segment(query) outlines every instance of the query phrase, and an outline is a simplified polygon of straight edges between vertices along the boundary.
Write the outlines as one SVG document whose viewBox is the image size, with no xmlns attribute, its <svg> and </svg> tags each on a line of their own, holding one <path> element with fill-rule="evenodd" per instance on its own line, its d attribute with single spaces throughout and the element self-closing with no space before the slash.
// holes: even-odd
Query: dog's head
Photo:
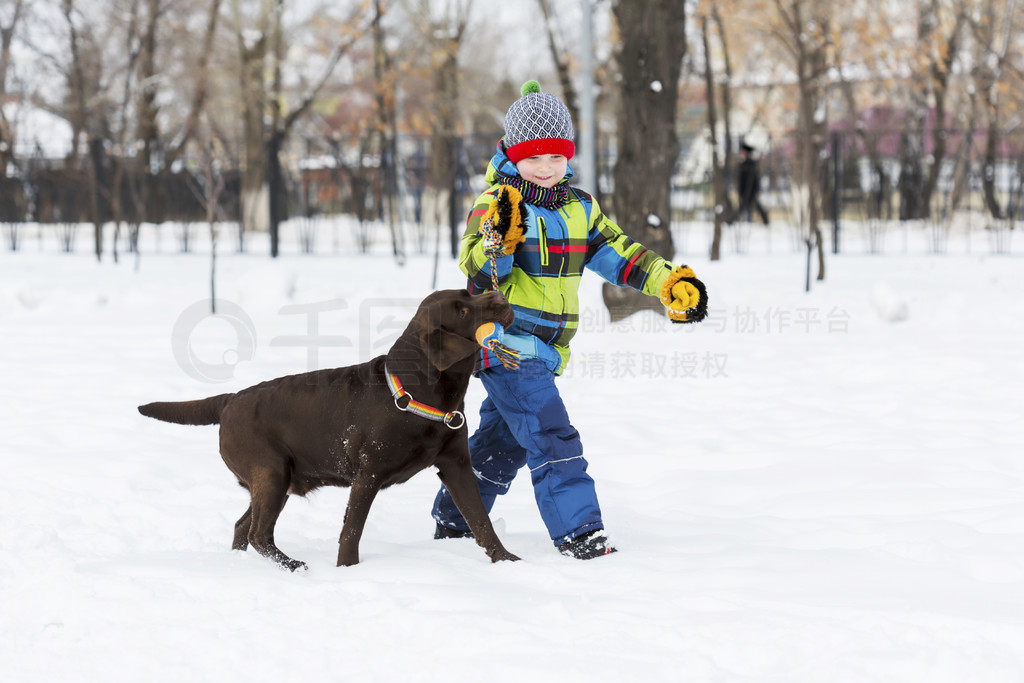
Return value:
<svg viewBox="0 0 1024 683">
<path fill-rule="evenodd" d="M 497 322 L 508 328 L 514 319 L 513 310 L 501 292 L 490 291 L 475 296 L 464 290 L 440 290 L 431 294 L 422 301 L 413 319 L 418 329 L 421 345 L 434 367 L 443 372 L 456 363 L 471 356 L 480 349 L 475 337 L 476 330 L 483 324 Z"/>
</svg>

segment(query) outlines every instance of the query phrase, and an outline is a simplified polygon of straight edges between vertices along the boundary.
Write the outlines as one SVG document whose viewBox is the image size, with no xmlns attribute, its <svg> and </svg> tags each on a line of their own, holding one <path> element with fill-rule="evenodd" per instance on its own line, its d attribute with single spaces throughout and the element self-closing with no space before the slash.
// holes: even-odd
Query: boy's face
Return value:
<svg viewBox="0 0 1024 683">
<path fill-rule="evenodd" d="M 543 154 L 522 159 L 516 165 L 521 177 L 544 188 L 551 188 L 563 179 L 567 170 L 567 159 L 564 155 L 552 154 Z"/>
</svg>

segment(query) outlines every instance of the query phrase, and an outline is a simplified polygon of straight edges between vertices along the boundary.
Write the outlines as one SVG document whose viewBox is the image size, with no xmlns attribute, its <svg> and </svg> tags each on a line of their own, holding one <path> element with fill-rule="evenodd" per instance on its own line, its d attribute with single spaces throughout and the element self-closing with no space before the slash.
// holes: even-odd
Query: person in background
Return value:
<svg viewBox="0 0 1024 683">
<path fill-rule="evenodd" d="M 753 157 L 754 148 L 745 142 L 740 145 L 741 160 L 738 166 L 737 179 L 737 187 L 739 199 L 739 206 L 737 212 L 739 219 L 748 222 L 752 221 L 752 211 L 756 210 L 765 226 L 769 224 L 769 219 L 766 211 L 761 204 L 758 198 L 761 180 L 757 162 Z"/>
<path fill-rule="evenodd" d="M 501 345 L 518 353 L 518 368 L 504 366 L 500 355 L 483 344 L 475 369 L 487 392 L 480 410 L 480 425 L 469 441 L 472 463 L 488 513 L 499 496 L 507 492 L 518 471 L 527 465 L 541 517 L 556 548 L 569 558 L 590 559 L 616 552 L 608 538 L 579 433 L 571 423 L 555 382 L 569 361 L 569 344 L 579 324 L 578 290 L 584 269 L 591 269 L 610 282 L 661 298 L 670 319 L 683 323 L 699 322 L 707 315 L 707 291 L 689 267 L 671 263 L 625 235 L 618 226 L 607 218 L 591 195 L 568 184 L 573 174 L 568 162 L 574 155 L 573 128 L 567 107 L 555 96 L 541 92 L 537 81 L 528 81 L 504 118 L 505 133 L 484 175 L 489 188 L 478 198 L 469 215 L 460 250 L 460 269 L 468 276 L 471 293 L 498 288 L 514 309 L 515 321 L 499 334 Z M 467 537 L 471 531 L 443 485 L 432 509 L 436 539 Z"/>
</svg>

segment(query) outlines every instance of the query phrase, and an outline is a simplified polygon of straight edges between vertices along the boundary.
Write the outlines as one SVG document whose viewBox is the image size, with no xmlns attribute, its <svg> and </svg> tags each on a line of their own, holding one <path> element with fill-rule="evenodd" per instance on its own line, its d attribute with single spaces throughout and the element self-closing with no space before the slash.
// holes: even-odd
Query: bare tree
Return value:
<svg viewBox="0 0 1024 683">
<path fill-rule="evenodd" d="M 827 127 L 826 102 L 827 77 L 830 64 L 828 56 L 833 40 L 831 21 L 832 9 L 830 4 L 821 0 L 774 0 L 779 22 L 774 35 L 789 56 L 797 79 L 798 107 L 798 125 L 794 141 L 796 146 L 795 182 L 801 194 L 797 204 L 798 218 L 807 229 L 808 266 L 811 252 L 816 247 L 818 258 L 817 280 L 825 279 L 825 254 L 820 224 L 822 213 L 821 179 L 823 171 L 820 152 L 825 144 Z M 810 267 L 806 287 L 810 289 Z"/>
<path fill-rule="evenodd" d="M 147 85 L 140 94 L 138 106 L 138 136 L 143 146 L 143 158 L 148 164 L 161 148 L 163 165 L 170 165 L 180 157 L 196 133 L 209 96 L 211 63 L 220 19 L 220 12 L 223 0 L 206 0 L 206 18 L 194 73 L 195 78 L 185 120 L 179 123 L 180 129 L 163 135 L 158 124 L 160 111 L 156 104 L 156 88 L 153 84 L 158 76 L 155 61 L 157 36 L 162 25 L 163 12 L 158 0 L 146 0 L 149 5 L 148 22 L 139 77 L 141 82 Z"/>
<path fill-rule="evenodd" d="M 870 220 L 874 221 L 886 215 L 885 209 L 891 206 L 891 199 L 889 171 L 884 163 L 880 145 L 881 136 L 877 130 L 870 130 L 862 115 L 863 110 L 856 92 L 856 84 L 852 79 L 847 77 L 847 70 L 842 55 L 839 56 L 839 66 L 836 70 L 839 92 L 853 126 L 853 131 L 863 151 L 867 155 L 873 181 L 871 193 L 867 200 L 867 215 Z"/>
<path fill-rule="evenodd" d="M 216 314 L 216 281 L 217 247 L 219 232 L 218 223 L 223 219 L 220 208 L 220 198 L 224 188 L 224 180 L 221 171 L 221 162 L 215 151 L 215 143 L 209 131 L 202 131 L 197 120 L 197 127 L 194 131 L 197 135 L 196 145 L 199 149 L 200 171 L 199 175 L 189 175 L 189 186 L 195 196 L 203 207 L 211 241 L 210 290 L 211 314 Z"/>
<path fill-rule="evenodd" d="M 268 90 L 266 81 L 267 61 L 270 57 L 271 33 L 277 18 L 283 10 L 284 0 L 260 0 L 252 27 L 247 25 L 240 0 L 231 0 L 235 36 L 240 63 L 239 69 L 245 166 L 241 181 L 241 230 L 269 230 L 270 223 L 266 157 L 267 127 L 264 119 L 268 100 Z"/>
<path fill-rule="evenodd" d="M 1024 10 L 1016 0 L 979 0 L 978 11 L 972 13 L 970 26 L 975 45 L 974 66 L 971 76 L 985 122 L 985 145 L 983 153 L 982 185 L 985 204 L 991 216 L 998 221 L 1005 217 L 1005 211 L 997 196 L 997 159 L 1004 132 L 1004 109 L 1007 103 L 1005 94 L 1012 91 L 1011 80 L 1014 76 L 1014 62 L 1020 60 L 1021 52 L 1015 39 L 1024 27 Z"/>
<path fill-rule="evenodd" d="M 14 37 L 25 6 L 24 0 L 12 0 L 0 15 L 0 94 L 5 93 L 7 73 Z"/>
<path fill-rule="evenodd" d="M 393 254 L 399 264 L 404 263 L 405 256 L 402 226 L 396 222 L 397 166 L 398 162 L 397 139 L 397 80 L 394 61 L 385 44 L 385 36 L 382 22 L 385 11 L 383 0 L 375 0 L 372 28 L 374 51 L 374 89 L 377 119 L 376 126 L 382 181 L 378 186 L 383 204 L 387 206 L 388 221 L 392 240 Z M 453 104 L 445 102 L 444 106 L 450 109 Z M 443 88 L 447 84 L 443 79 L 441 85 Z"/>
<path fill-rule="evenodd" d="M 467 0 L 447 0 L 437 3 L 426 0 L 405 3 L 411 19 L 421 37 L 419 51 L 428 57 L 421 66 L 406 57 L 400 64 L 391 64 L 392 78 L 423 78 L 431 87 L 425 97 L 429 105 L 425 113 L 430 139 L 425 213 L 439 225 L 448 224 L 449 248 L 452 257 L 457 256 L 464 218 L 457 195 L 462 152 L 461 135 L 464 131 L 462 100 L 463 80 L 466 72 L 459 63 L 471 16 L 471 3 Z"/>
<path fill-rule="evenodd" d="M 550 53 L 556 69 L 565 104 L 573 121 L 580 121 L 579 102 L 579 95 L 572 79 L 572 64 L 571 51 L 566 44 L 566 40 L 556 32 L 556 27 L 561 25 L 553 11 L 549 0 L 537 0 L 542 15 Z"/>
<path fill-rule="evenodd" d="M 85 135 L 88 152 L 87 165 L 89 216 L 94 225 L 94 250 L 97 260 L 101 260 L 103 248 L 103 227 L 104 221 L 100 201 L 101 176 L 104 170 L 104 137 L 101 130 L 105 125 L 104 113 L 98 110 L 98 99 L 91 94 L 103 92 L 101 59 L 95 41 L 83 39 L 79 27 L 81 15 L 77 10 L 74 0 L 62 0 L 62 11 L 67 27 L 70 58 L 68 73 L 68 85 L 71 96 L 72 126 L 74 132 L 72 148 L 69 159 L 74 160 L 78 157 L 79 137 Z"/>
<path fill-rule="evenodd" d="M 910 47 L 907 62 L 911 68 L 907 122 L 904 127 L 900 179 L 900 219 L 926 218 L 930 212 L 930 198 L 938 179 L 938 175 L 946 150 L 946 138 L 944 134 L 946 97 L 952 64 L 956 53 L 965 11 L 959 2 L 952 2 L 953 20 L 948 27 L 943 26 L 943 15 L 950 4 L 949 0 L 921 0 L 917 5 L 918 14 L 916 43 Z M 933 111 L 935 115 L 932 138 L 932 154 L 926 154 L 925 140 L 929 117 Z M 924 165 L 930 164 L 926 172 Z"/>
<path fill-rule="evenodd" d="M 158 117 L 159 111 L 156 105 L 157 85 L 157 74 L 156 55 L 159 29 L 163 12 L 159 0 L 144 0 L 146 13 L 144 24 L 137 48 L 133 52 L 133 60 L 137 59 L 138 79 L 140 85 L 137 97 L 137 136 L 142 145 L 142 157 L 148 166 L 159 138 Z M 133 1 L 133 18 L 135 17 L 134 6 L 138 3 Z"/>
<path fill-rule="evenodd" d="M 125 37 L 125 45 L 128 56 L 127 67 L 123 75 L 122 94 L 118 112 L 119 128 L 117 135 L 117 142 L 121 152 L 113 161 L 114 169 L 112 181 L 108 187 L 100 188 L 109 200 L 114 230 L 112 245 L 112 256 L 115 263 L 119 260 L 118 244 L 123 220 L 122 189 L 125 183 L 125 177 L 130 174 L 128 167 L 129 156 L 125 153 L 130 144 L 128 114 L 133 94 L 133 85 L 132 76 L 144 42 L 138 34 L 140 0 L 131 0 L 128 10 L 129 20 Z M 128 228 L 131 247 L 136 249 L 139 219 L 134 221 L 134 226 Z"/>
<path fill-rule="evenodd" d="M 710 252 L 710 260 L 719 260 L 723 224 L 732 219 L 733 210 L 727 185 L 728 170 L 732 163 L 732 135 L 731 130 L 732 98 L 730 84 L 733 76 L 728 41 L 719 6 L 716 2 L 701 3 L 698 9 L 704 58 L 704 78 L 707 104 L 706 117 L 712 157 L 711 162 L 712 185 L 714 198 L 714 229 Z M 719 77 L 714 68 L 711 32 L 712 27 L 716 30 L 722 61 L 722 73 Z M 724 140 L 718 140 L 718 126 L 720 120 L 723 124 Z M 721 105 L 721 115 L 719 115 L 719 100 Z"/>
<path fill-rule="evenodd" d="M 929 56 L 928 64 L 929 86 L 935 111 L 932 133 L 932 161 L 924 188 L 924 200 L 926 211 L 930 212 L 931 199 L 936 189 L 943 163 L 946 159 L 949 134 L 949 119 L 947 112 L 949 95 L 954 62 L 960 55 L 963 28 L 967 18 L 966 6 L 962 1 L 956 0 L 949 9 L 952 17 L 943 22 L 941 8 L 937 7 L 934 10 L 938 17 L 931 41 L 926 50 Z M 928 0 L 935 3 L 939 0 Z"/>
<path fill-rule="evenodd" d="M 241 184 L 242 225 L 244 230 L 271 230 L 279 216 L 271 212 L 271 190 L 268 172 L 279 172 L 278 150 L 282 148 L 295 122 L 309 110 L 342 57 L 368 31 L 369 23 L 359 23 L 366 10 L 359 2 L 340 28 L 319 76 L 305 85 L 296 102 L 285 102 L 291 99 L 282 78 L 282 67 L 289 49 L 283 22 L 286 0 L 260 0 L 254 12 L 243 12 L 243 0 L 231 0 L 233 27 L 240 65 L 238 70 L 241 96 L 243 141 L 245 163 Z M 276 239 L 272 239 L 272 255 L 276 255 Z"/>
<path fill-rule="evenodd" d="M 24 0 L 14 0 L 14 2 L 0 14 L 0 104 L 6 102 L 8 74 L 12 46 L 19 22 L 23 14 Z M 10 124 L 0 106 L 0 172 L 14 159 L 14 134 Z"/>
<path fill-rule="evenodd" d="M 671 179 L 680 150 L 675 125 L 680 77 L 687 44 L 685 36 L 686 4 L 677 0 L 614 0 L 612 7 L 622 39 L 617 57 L 621 75 L 621 103 L 618 126 L 618 157 L 613 174 L 615 183 L 614 207 L 617 220 L 626 232 L 649 248 L 667 258 L 672 258 L 675 252 L 670 230 L 670 199 Z M 605 285 L 603 292 L 604 301 L 614 321 L 646 308 L 661 310 L 660 302 L 628 289 Z"/>
</svg>

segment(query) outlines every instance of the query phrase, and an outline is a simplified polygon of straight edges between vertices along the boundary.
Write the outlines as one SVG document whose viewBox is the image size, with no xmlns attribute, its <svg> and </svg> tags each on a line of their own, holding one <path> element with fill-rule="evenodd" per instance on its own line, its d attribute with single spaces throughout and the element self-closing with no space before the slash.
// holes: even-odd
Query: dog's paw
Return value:
<svg viewBox="0 0 1024 683">
<path fill-rule="evenodd" d="M 503 548 L 501 548 L 489 553 L 492 563 L 500 561 L 519 561 L 521 558 L 511 553 Z"/>
</svg>

